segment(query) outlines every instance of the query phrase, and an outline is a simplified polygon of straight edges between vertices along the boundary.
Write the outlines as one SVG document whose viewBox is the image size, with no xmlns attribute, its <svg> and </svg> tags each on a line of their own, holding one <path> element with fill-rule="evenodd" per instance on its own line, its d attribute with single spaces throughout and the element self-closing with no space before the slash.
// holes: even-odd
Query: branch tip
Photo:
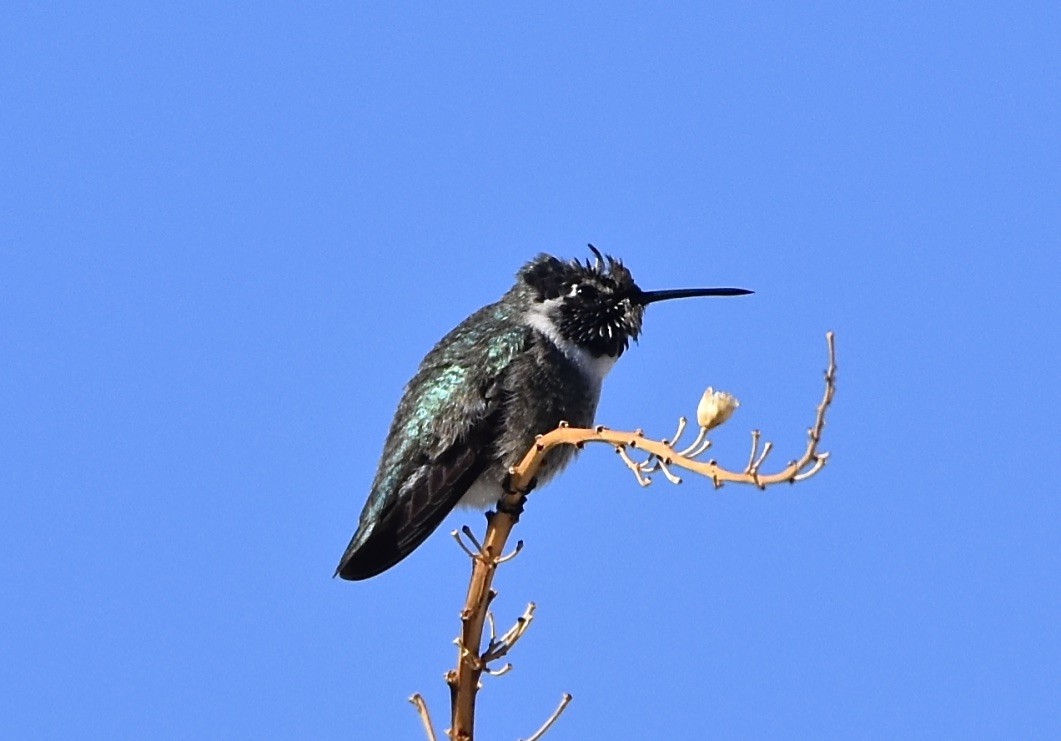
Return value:
<svg viewBox="0 0 1061 741">
<path fill-rule="evenodd" d="M 648 486 L 652 481 L 645 477 L 642 472 L 641 465 L 631 459 L 624 446 L 620 445 L 615 446 L 616 451 L 622 459 L 625 465 L 631 470 L 639 484 L 643 487 Z"/>
<path fill-rule="evenodd" d="M 711 445 L 710 441 L 704 441 L 708 432 L 708 428 L 700 427 L 698 433 L 692 444 L 677 454 L 681 456 L 693 458 L 697 457 L 705 451 Z"/>
<path fill-rule="evenodd" d="M 672 484 L 679 484 L 683 481 L 680 477 L 672 473 L 668 467 L 668 465 L 672 462 L 670 458 L 665 460 L 661 458 L 657 458 L 656 460 L 659 469 Z"/>
<path fill-rule="evenodd" d="M 684 416 L 680 416 L 678 420 L 677 430 L 671 439 L 661 441 L 673 447 L 678 441 L 684 432 L 687 422 L 686 418 Z"/>
<path fill-rule="evenodd" d="M 516 545 L 512 552 L 504 556 L 499 557 L 496 561 L 498 565 L 510 561 L 518 555 L 523 548 L 524 544 L 523 540 L 518 540 Z"/>
<path fill-rule="evenodd" d="M 471 550 L 464 542 L 460 533 L 456 530 L 451 531 L 451 535 L 459 546 L 473 561 L 481 556 Z"/>
<path fill-rule="evenodd" d="M 550 716 L 546 720 L 541 727 L 524 741 L 538 741 L 551 727 L 559 718 L 573 698 L 570 693 L 564 693 L 558 706 Z"/>
<path fill-rule="evenodd" d="M 414 705 L 422 723 L 428 741 L 437 741 L 433 726 L 425 700 L 419 693 L 415 693 L 409 698 L 409 702 Z"/>
<path fill-rule="evenodd" d="M 486 555 L 483 547 L 476 537 L 471 529 L 468 525 L 464 525 L 462 528 L 463 535 L 468 538 L 478 551 L 481 557 Z"/>
</svg>

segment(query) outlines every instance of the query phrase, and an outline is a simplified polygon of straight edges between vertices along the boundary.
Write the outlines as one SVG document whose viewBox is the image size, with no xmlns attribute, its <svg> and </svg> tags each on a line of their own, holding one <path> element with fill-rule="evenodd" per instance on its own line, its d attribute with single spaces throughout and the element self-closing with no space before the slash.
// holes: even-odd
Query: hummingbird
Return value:
<svg viewBox="0 0 1061 741">
<path fill-rule="evenodd" d="M 620 259 L 603 255 L 591 244 L 594 261 L 564 260 L 542 253 L 517 271 L 515 283 L 499 300 L 476 311 L 446 335 L 430 350 L 405 388 L 389 430 L 373 482 L 357 528 L 334 573 L 345 580 L 361 580 L 376 576 L 404 559 L 426 539 L 458 504 L 486 510 L 504 496 L 508 470 L 520 461 L 537 437 L 565 422 L 577 427 L 592 426 L 604 377 L 641 332 L 644 309 L 654 302 L 688 297 L 745 295 L 753 291 L 737 288 L 710 288 L 643 291 Z M 542 485 L 568 464 L 576 452 L 572 446 L 561 446 L 549 452 L 533 484 Z"/>
</svg>

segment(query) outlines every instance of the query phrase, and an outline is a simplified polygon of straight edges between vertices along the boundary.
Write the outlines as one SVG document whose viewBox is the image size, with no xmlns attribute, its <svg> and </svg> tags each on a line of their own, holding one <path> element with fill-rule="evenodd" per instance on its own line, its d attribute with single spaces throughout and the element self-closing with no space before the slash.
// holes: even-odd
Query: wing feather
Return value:
<svg viewBox="0 0 1061 741">
<path fill-rule="evenodd" d="M 342 579 L 359 580 L 375 576 L 399 562 L 419 546 L 442 522 L 485 467 L 480 447 L 473 448 L 467 445 L 453 445 L 438 457 L 421 463 L 403 486 L 393 506 L 361 525 L 340 562 L 337 573 Z"/>
<path fill-rule="evenodd" d="M 441 523 L 493 458 L 492 446 L 500 430 L 503 376 L 513 356 L 524 347 L 528 337 L 524 328 L 505 329 L 513 325 L 503 323 L 496 304 L 482 309 L 456 328 L 427 355 L 407 389 L 393 420 L 370 495 L 360 517 L 359 525 L 335 572 L 343 579 L 358 580 L 377 575 L 400 561 L 420 545 Z M 495 331 L 485 333 L 493 341 L 489 352 L 484 353 L 479 341 L 483 337 L 482 322 L 496 321 Z"/>
</svg>

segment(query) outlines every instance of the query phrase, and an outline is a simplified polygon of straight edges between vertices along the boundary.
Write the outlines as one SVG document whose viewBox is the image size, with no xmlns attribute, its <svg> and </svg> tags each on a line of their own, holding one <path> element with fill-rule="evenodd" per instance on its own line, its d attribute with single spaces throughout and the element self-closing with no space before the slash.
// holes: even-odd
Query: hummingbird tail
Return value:
<svg viewBox="0 0 1061 741">
<path fill-rule="evenodd" d="M 363 580 L 377 575 L 397 564 L 416 549 L 442 522 L 483 470 L 484 462 L 475 447 L 456 445 L 420 468 L 407 479 L 400 496 L 378 507 L 373 497 L 367 503 L 358 528 L 339 563 L 335 575 L 346 580 Z"/>
<path fill-rule="evenodd" d="M 342 557 L 334 575 L 346 580 L 355 581 L 367 579 L 379 574 L 396 564 L 408 555 L 416 546 L 403 550 L 394 534 L 378 534 L 375 527 L 367 530 L 359 528 Z"/>
</svg>

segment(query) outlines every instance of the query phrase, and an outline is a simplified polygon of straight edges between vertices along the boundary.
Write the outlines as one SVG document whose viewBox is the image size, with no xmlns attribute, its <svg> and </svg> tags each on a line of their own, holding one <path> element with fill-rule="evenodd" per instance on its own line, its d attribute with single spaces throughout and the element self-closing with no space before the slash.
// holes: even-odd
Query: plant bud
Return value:
<svg viewBox="0 0 1061 741">
<path fill-rule="evenodd" d="M 700 426 L 707 430 L 713 429 L 727 420 L 739 405 L 738 400 L 730 394 L 722 391 L 714 391 L 712 387 L 708 387 L 699 403 L 697 410 L 697 421 Z"/>
</svg>

